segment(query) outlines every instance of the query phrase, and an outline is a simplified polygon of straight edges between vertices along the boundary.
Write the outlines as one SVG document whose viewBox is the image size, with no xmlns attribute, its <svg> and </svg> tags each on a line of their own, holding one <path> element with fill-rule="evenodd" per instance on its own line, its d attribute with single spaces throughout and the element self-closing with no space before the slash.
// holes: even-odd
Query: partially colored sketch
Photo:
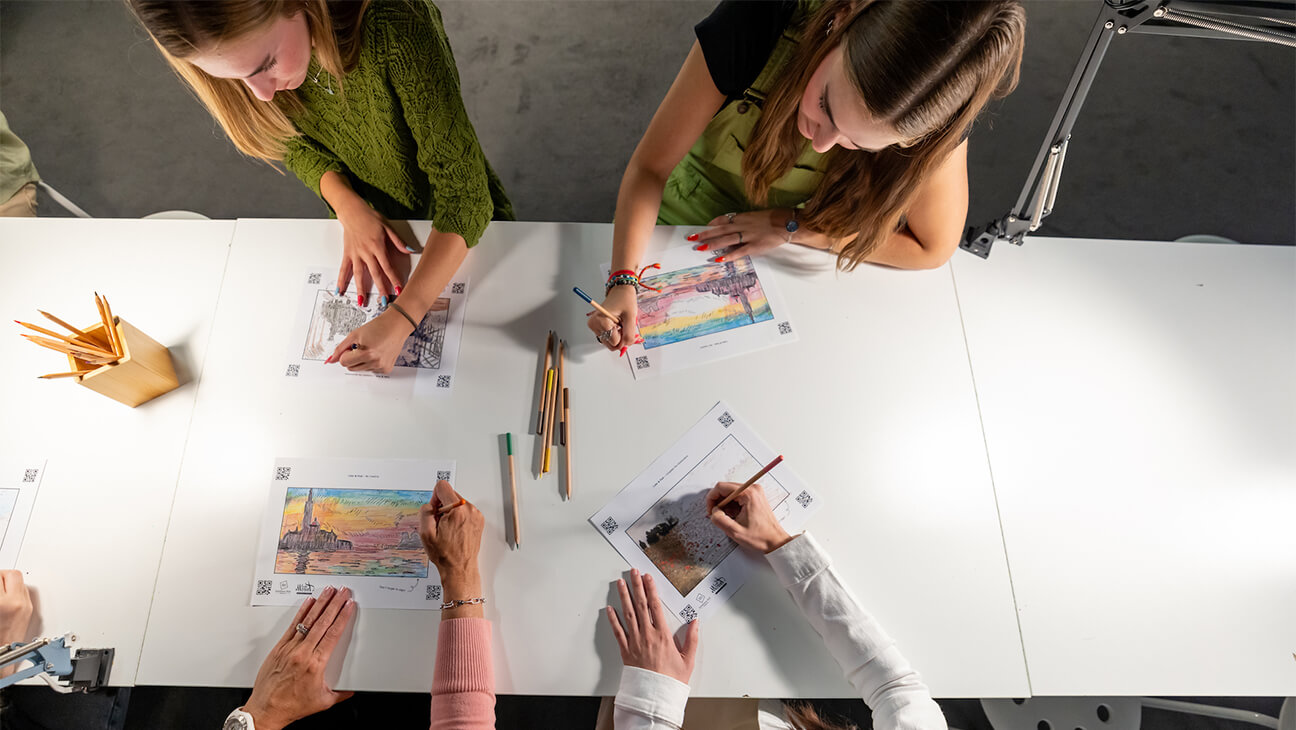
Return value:
<svg viewBox="0 0 1296 730">
<path fill-rule="evenodd" d="M 427 560 L 418 532 L 420 507 L 431 499 L 431 491 L 287 488 L 279 533 L 274 572 L 292 574 L 403 577 L 427 578 Z"/>
<path fill-rule="evenodd" d="M 382 311 L 372 296 L 367 307 L 359 307 L 353 297 L 346 295 L 335 295 L 331 291 L 322 289 L 317 291 L 302 355 L 304 360 L 324 361 L 351 331 L 366 323 Z"/>
<path fill-rule="evenodd" d="M 408 337 L 396 362 L 396 366 L 437 369 L 441 367 L 442 355 L 447 327 L 451 300 L 446 297 L 439 297 L 421 321 L 419 327 Z"/>
<path fill-rule="evenodd" d="M 638 298 L 640 332 L 644 338 L 646 350 L 773 319 L 768 300 L 750 258 L 745 256 L 736 260 L 719 264 L 711 263 L 665 273 L 645 279 L 643 284 L 661 289 L 657 292 L 644 288 Z"/>
<path fill-rule="evenodd" d="M 762 467 L 733 436 L 728 436 L 627 529 L 627 535 L 681 594 L 686 596 L 737 546 L 707 518 L 705 497 L 716 483 L 722 481 L 743 482 Z M 771 505 L 777 507 L 788 494 L 772 479 L 767 477 L 762 482 Z"/>
</svg>

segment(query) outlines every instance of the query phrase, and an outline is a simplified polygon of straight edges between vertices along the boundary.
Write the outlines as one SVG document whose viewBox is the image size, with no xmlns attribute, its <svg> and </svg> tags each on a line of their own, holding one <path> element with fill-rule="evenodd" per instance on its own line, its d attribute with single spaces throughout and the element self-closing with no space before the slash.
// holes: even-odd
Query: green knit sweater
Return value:
<svg viewBox="0 0 1296 730">
<path fill-rule="evenodd" d="M 470 247 L 476 244 L 491 219 L 513 220 L 513 209 L 499 179 L 484 156 L 461 99 L 458 73 L 438 8 L 428 0 L 378 1 L 371 5 L 362 19 L 362 47 L 357 67 L 345 75 L 341 85 L 312 59 L 307 79 L 295 92 L 305 109 L 291 118 L 302 135 L 288 140 L 284 164 L 319 196 L 322 174 L 331 170 L 346 175 L 356 193 L 389 219 L 431 219 L 437 231 L 460 234 Z"/>
</svg>

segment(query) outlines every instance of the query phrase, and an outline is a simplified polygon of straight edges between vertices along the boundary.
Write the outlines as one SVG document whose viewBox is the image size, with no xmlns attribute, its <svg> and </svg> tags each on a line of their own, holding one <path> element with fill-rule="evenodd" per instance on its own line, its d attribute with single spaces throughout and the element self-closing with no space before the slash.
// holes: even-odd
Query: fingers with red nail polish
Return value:
<svg viewBox="0 0 1296 730">
<path fill-rule="evenodd" d="M 725 257 L 721 256 L 722 257 L 717 257 L 715 260 L 716 263 L 722 263 L 726 261 Z"/>
<path fill-rule="evenodd" d="M 696 246 L 695 245 L 694 250 L 699 251 L 704 251 L 708 250 L 709 246 L 708 244 L 700 244 Z"/>
<path fill-rule="evenodd" d="M 691 241 L 696 241 L 700 238 L 698 233 L 687 235 L 686 240 Z"/>
</svg>

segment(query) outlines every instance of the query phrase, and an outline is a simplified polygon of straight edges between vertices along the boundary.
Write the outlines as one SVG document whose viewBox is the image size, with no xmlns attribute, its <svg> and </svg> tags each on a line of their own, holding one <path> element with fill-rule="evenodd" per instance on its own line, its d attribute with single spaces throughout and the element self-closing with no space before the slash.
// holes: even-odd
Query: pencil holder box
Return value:
<svg viewBox="0 0 1296 730">
<path fill-rule="evenodd" d="M 131 407 L 135 407 L 179 386 L 169 350 L 119 317 L 113 320 L 125 354 L 116 364 L 97 366 L 68 357 L 73 370 L 86 372 L 76 379 L 83 386 Z M 112 349 L 103 323 L 98 324 L 82 331 L 105 348 Z"/>
</svg>

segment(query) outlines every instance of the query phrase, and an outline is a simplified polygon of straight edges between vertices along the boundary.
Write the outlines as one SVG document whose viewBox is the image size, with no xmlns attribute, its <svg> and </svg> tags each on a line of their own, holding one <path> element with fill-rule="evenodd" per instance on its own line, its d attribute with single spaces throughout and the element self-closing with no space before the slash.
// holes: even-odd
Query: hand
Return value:
<svg viewBox="0 0 1296 730">
<path fill-rule="evenodd" d="M 787 242 L 788 234 L 785 227 L 792 214 L 791 209 L 774 209 L 735 214 L 731 223 L 727 214 L 717 217 L 708 223 L 708 230 L 689 236 L 688 240 L 697 242 L 693 250 L 720 254 L 711 260 L 720 263 L 731 261 L 743 256 L 761 255 Z"/>
<path fill-rule="evenodd" d="M 682 645 L 674 639 L 652 578 L 632 569 L 629 591 L 625 579 L 618 580 L 618 590 L 624 616 L 624 628 L 613 606 L 606 606 L 607 616 L 620 649 L 624 665 L 646 669 L 670 677 L 687 684 L 693 670 L 699 645 L 700 621 L 696 619 L 688 624 Z"/>
<path fill-rule="evenodd" d="M 389 297 L 400 292 L 406 280 L 392 263 L 392 259 L 401 254 L 409 255 L 412 251 L 391 228 L 385 218 L 357 196 L 351 196 L 349 202 L 336 210 L 344 232 L 344 254 L 337 282 L 337 292 L 345 293 L 354 275 L 356 285 L 357 302 L 363 307 L 371 285 L 377 288 L 381 300 L 385 303 Z"/>
<path fill-rule="evenodd" d="M 437 481 L 431 500 L 421 508 L 419 533 L 428 558 L 438 569 L 448 599 L 466 599 L 480 596 L 480 580 L 477 561 L 484 524 L 484 517 L 474 505 L 467 503 L 442 515 L 438 513 L 441 508 L 459 503 L 462 498 L 446 480 Z M 460 590 L 474 592 L 474 595 L 456 595 Z"/>
<path fill-rule="evenodd" d="M 338 362 L 349 371 L 367 371 L 388 374 L 392 371 L 408 337 L 414 329 L 400 313 L 389 308 L 374 319 L 350 332 L 324 363 Z"/>
<path fill-rule="evenodd" d="M 768 553 L 782 546 L 792 539 L 775 517 L 763 489 L 759 483 L 752 485 L 722 509 L 715 509 L 715 505 L 739 488 L 741 484 L 730 482 L 719 482 L 707 495 L 706 506 L 710 520 L 731 539 L 740 545 L 764 553 Z"/>
<path fill-rule="evenodd" d="M 603 307 L 620 318 L 620 325 L 596 310 L 588 313 L 587 326 L 597 336 L 606 331 L 610 333 L 600 341 L 610 351 L 620 351 L 622 356 L 629 346 L 643 341 L 638 331 L 637 322 L 637 292 L 634 287 L 627 285 L 620 285 L 611 289 L 603 303 Z"/>
<path fill-rule="evenodd" d="M 33 611 L 33 603 L 20 571 L 14 570 L 0 570 L 0 643 L 6 648 L 13 643 L 26 640 Z M 0 677 L 8 676 L 18 669 L 16 662 L 0 671 Z"/>
<path fill-rule="evenodd" d="M 253 716 L 257 730 L 277 730 L 299 719 L 326 709 L 352 696 L 353 692 L 335 692 L 326 686 L 323 675 L 333 651 L 355 612 L 355 604 L 348 589 L 337 590 L 328 586 L 317 599 L 311 598 L 306 600 L 279 641 L 272 649 L 259 670 L 251 696 L 243 709 Z M 304 635 L 295 628 L 300 623 L 310 630 Z"/>
</svg>

